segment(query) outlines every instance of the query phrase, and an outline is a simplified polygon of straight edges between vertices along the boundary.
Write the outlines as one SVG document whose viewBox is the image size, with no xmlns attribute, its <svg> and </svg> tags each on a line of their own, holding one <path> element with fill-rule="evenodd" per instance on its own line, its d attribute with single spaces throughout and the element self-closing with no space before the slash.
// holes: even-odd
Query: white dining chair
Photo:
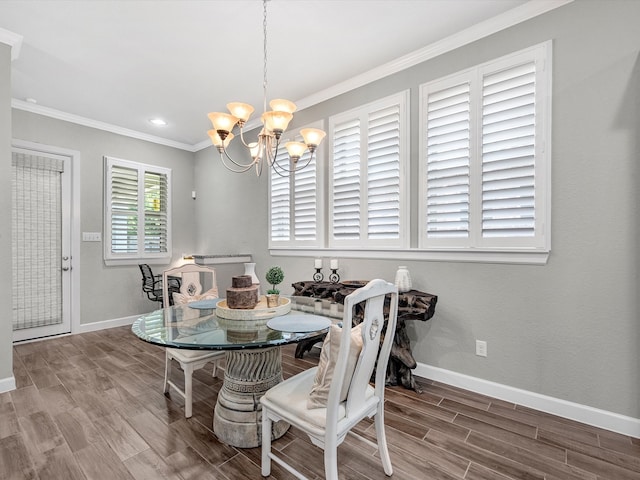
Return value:
<svg viewBox="0 0 640 480">
<path fill-rule="evenodd" d="M 217 372 L 225 358 L 225 351 L 197 350 L 170 348 L 165 348 L 165 361 L 164 394 L 168 393 L 171 386 L 185 400 L 185 417 L 189 419 L 192 415 L 193 392 L 192 394 L 193 383 L 192 379 L 194 371 L 203 367 L 210 362 L 214 362 L 212 374 L 214 378 Z M 193 264 L 187 264 L 163 271 L 163 291 L 164 307 L 167 308 L 170 304 L 167 286 L 169 277 L 181 277 L 180 291 L 171 293 L 174 305 L 182 304 L 202 300 L 212 300 L 218 297 L 218 291 L 215 272 L 214 268 Z M 171 380 L 172 360 L 177 361 L 184 374 L 184 389 Z M 208 290 L 203 293 L 203 284 L 209 286 Z"/>
<path fill-rule="evenodd" d="M 364 418 L 374 416 L 378 450 L 385 474 L 390 476 L 393 472 L 386 441 L 384 425 L 384 395 L 386 370 L 396 326 L 397 316 L 398 290 L 396 286 L 378 278 L 347 296 L 344 302 L 343 329 L 333 325 L 325 339 L 319 365 L 287 379 L 267 391 L 260 401 L 262 406 L 262 476 L 270 476 L 272 459 L 300 479 L 306 479 L 304 475 L 275 454 L 271 447 L 272 422 L 284 421 L 301 430 L 308 435 L 312 443 L 324 450 L 325 479 L 338 480 L 337 449 L 351 429 Z M 354 306 L 365 301 L 364 318 L 358 326 L 352 327 Z M 385 322 L 384 313 L 385 298 L 390 298 L 386 334 L 381 342 Z M 372 387 L 369 382 L 376 367 L 375 382 Z"/>
</svg>

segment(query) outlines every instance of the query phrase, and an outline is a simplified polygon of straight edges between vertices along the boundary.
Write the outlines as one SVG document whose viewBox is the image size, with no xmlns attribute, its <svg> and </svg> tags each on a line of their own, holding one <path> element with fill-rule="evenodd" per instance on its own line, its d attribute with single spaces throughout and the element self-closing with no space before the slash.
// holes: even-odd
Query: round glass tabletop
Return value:
<svg viewBox="0 0 640 480">
<path fill-rule="evenodd" d="M 342 317 L 342 305 L 306 297 L 291 297 L 291 312 L 283 316 L 257 320 L 234 320 L 218 317 L 215 308 L 194 308 L 186 304 L 153 311 L 136 319 L 132 326 L 133 333 L 143 340 L 158 345 L 175 348 L 217 350 L 234 350 L 252 348 L 262 348 L 295 343 L 318 336 L 326 332 L 331 322 L 337 323 Z M 329 323 L 321 321 L 321 317 L 328 319 Z"/>
</svg>

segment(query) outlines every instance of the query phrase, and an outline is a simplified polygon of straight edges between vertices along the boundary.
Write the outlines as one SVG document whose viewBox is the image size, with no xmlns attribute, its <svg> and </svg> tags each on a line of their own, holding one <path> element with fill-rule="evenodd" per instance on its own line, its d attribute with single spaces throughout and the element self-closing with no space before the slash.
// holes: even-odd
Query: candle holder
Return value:
<svg viewBox="0 0 640 480">
<path fill-rule="evenodd" d="M 337 268 L 335 269 L 331 269 L 332 273 L 329 276 L 331 283 L 337 283 L 340 281 L 340 277 L 338 273 L 337 274 L 338 269 Z"/>
<path fill-rule="evenodd" d="M 324 278 L 324 274 L 321 272 L 321 268 L 315 268 L 316 272 L 313 275 L 313 280 L 316 282 L 322 282 Z"/>
</svg>

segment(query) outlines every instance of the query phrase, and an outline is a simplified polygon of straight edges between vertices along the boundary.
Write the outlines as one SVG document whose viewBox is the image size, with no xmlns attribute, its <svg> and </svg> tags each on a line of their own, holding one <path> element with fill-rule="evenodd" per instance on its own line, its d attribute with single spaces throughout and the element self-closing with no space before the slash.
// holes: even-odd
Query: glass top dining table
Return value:
<svg viewBox="0 0 640 480">
<path fill-rule="evenodd" d="M 324 300 L 296 296 L 287 298 L 291 301 L 291 311 L 271 322 L 273 316 L 251 320 L 239 320 L 224 318 L 217 315 L 215 305 L 218 299 L 172 306 L 168 308 L 159 309 L 144 315 L 135 320 L 132 326 L 133 333 L 141 339 L 160 346 L 193 350 L 225 350 L 256 349 L 295 343 L 315 337 L 326 331 L 329 325 L 324 325 L 319 316 L 336 323 L 342 318 L 343 305 Z"/>
<path fill-rule="evenodd" d="M 157 310 L 144 315 L 135 320 L 132 326 L 133 333 L 144 341 L 165 347 L 194 350 L 224 350 L 226 354 L 223 384 L 217 395 L 213 418 L 213 430 L 219 440 L 239 448 L 252 448 L 261 445 L 261 409 L 259 398 L 270 388 L 282 381 L 281 346 L 315 338 L 325 334 L 331 323 L 338 323 L 342 318 L 344 306 L 326 300 L 293 296 L 288 298 L 291 303 L 291 310 L 287 314 L 270 318 L 259 318 L 252 320 L 235 320 L 216 315 L 215 303 L 195 305 L 184 304 Z M 272 426 L 272 438 L 280 438 L 290 426 L 283 422 L 275 422 Z M 207 306 L 215 308 L 201 308 Z"/>
</svg>

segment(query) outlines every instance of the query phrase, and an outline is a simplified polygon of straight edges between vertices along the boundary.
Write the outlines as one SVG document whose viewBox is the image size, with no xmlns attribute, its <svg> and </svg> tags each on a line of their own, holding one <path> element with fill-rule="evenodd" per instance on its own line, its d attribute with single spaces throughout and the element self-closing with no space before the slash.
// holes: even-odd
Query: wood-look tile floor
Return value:
<svg viewBox="0 0 640 480">
<path fill-rule="evenodd" d="M 14 346 L 14 368 L 17 390 L 0 394 L 0 479 L 105 479 L 185 479 L 260 479 L 260 449 L 235 449 L 219 442 L 212 431 L 212 411 L 221 382 L 204 369 L 197 372 L 194 379 L 194 416 L 188 420 L 183 417 L 183 402 L 178 395 L 162 395 L 164 350 L 138 340 L 128 326 Z M 454 479 L 483 480 L 531 479 L 640 480 L 640 440 L 599 429 L 441 384 L 423 380 L 423 395 L 397 387 L 387 389 L 385 414 L 387 437 L 396 479 Z M 360 439 L 350 435 L 339 449 L 340 480 L 386 479 L 374 449 Z M 322 453 L 293 428 L 273 445 L 312 479 L 323 477 Z M 315 365 L 319 359 L 316 349 L 300 360 L 293 357 L 294 346 L 283 347 L 283 370 L 286 377 Z M 372 421 L 363 421 L 356 430 L 364 438 L 374 436 Z M 288 479 L 292 476 L 274 463 L 271 479 Z"/>
</svg>

